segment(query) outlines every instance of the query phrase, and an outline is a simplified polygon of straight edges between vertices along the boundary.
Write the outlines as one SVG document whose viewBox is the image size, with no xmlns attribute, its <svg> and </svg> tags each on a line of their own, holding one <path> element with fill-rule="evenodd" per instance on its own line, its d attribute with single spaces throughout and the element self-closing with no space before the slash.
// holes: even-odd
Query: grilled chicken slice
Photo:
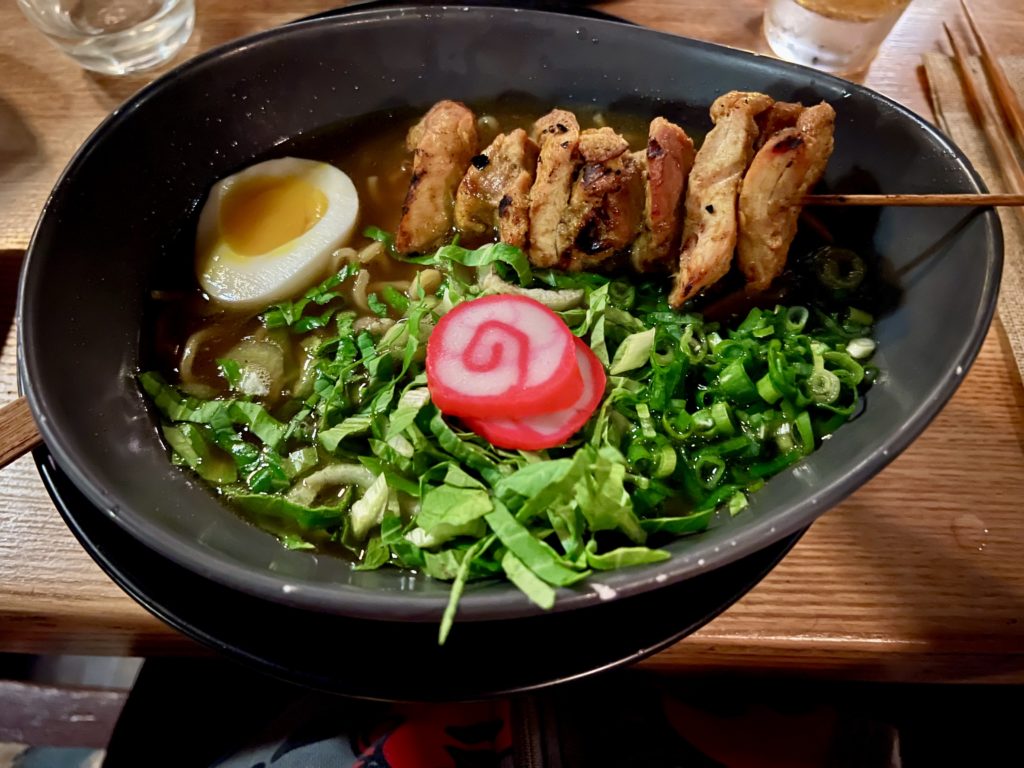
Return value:
<svg viewBox="0 0 1024 768">
<path fill-rule="evenodd" d="M 535 181 L 530 191 L 529 220 L 529 259 L 534 266 L 544 268 L 556 266 L 564 249 L 559 247 L 559 223 L 568 204 L 576 167 L 580 131 L 577 119 L 571 112 L 556 109 L 536 121 L 533 127 L 533 138 L 540 147 Z"/>
<path fill-rule="evenodd" d="M 641 230 L 633 245 L 631 257 L 633 267 L 642 273 L 667 266 L 678 245 L 682 221 L 681 211 L 688 177 L 694 161 L 694 147 L 692 141 L 682 128 L 661 117 L 657 117 L 650 123 L 647 151 L 635 153 L 634 157 L 640 163 L 645 181 L 645 202 Z"/>
<path fill-rule="evenodd" d="M 472 238 L 490 239 L 496 231 L 501 241 L 522 248 L 526 247 L 529 225 L 529 194 L 534 181 L 539 148 L 521 128 L 506 134 L 501 134 L 480 154 L 472 158 L 471 164 L 458 188 L 455 205 L 455 222 L 458 229 Z"/>
<path fill-rule="evenodd" d="M 572 270 L 590 267 L 628 248 L 635 238 L 641 224 L 644 202 L 642 169 L 630 152 L 626 140 L 609 127 L 584 130 L 579 136 L 579 154 L 583 164 L 572 186 L 569 203 L 560 222 L 558 242 L 563 265 Z"/>
<path fill-rule="evenodd" d="M 689 180 L 686 196 L 682 249 L 679 268 L 669 300 L 671 305 L 678 308 L 699 291 L 720 279 L 728 272 L 737 238 L 737 199 L 743 176 L 753 156 L 753 145 L 759 133 L 755 118 L 772 106 L 772 98 L 760 93 L 732 91 L 716 99 L 711 108 L 711 117 L 714 125 L 697 154 Z"/>
<path fill-rule="evenodd" d="M 403 253 L 426 251 L 440 244 L 452 229 L 456 190 L 477 150 L 477 133 L 475 115 L 462 103 L 445 100 L 434 105 L 417 125 L 410 130 L 407 139 L 407 146 L 413 153 L 413 172 L 395 239 L 396 248 Z"/>
<path fill-rule="evenodd" d="M 757 117 L 757 121 L 760 133 L 755 145 L 755 152 L 760 149 L 772 135 L 783 129 L 795 126 L 797 119 L 804 109 L 803 104 L 788 102 L 775 102 L 770 108 Z"/>
<path fill-rule="evenodd" d="M 800 201 L 810 188 L 820 180 L 833 149 L 835 112 L 827 103 L 801 110 L 794 127 L 785 128 L 770 136 L 755 156 L 743 181 L 739 201 L 738 265 L 748 280 L 748 289 L 755 291 L 764 290 L 784 269 L 789 248 L 796 233 L 797 222 L 801 209 Z"/>
</svg>

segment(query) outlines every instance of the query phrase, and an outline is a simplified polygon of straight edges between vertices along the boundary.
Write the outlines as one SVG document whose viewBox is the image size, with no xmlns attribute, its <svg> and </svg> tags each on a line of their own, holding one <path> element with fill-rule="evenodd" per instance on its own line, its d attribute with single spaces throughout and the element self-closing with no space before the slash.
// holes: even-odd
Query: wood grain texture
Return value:
<svg viewBox="0 0 1024 768">
<path fill-rule="evenodd" d="M 0 408 L 0 470 L 11 462 L 39 446 L 42 442 L 26 398 L 18 398 Z"/>
<path fill-rule="evenodd" d="M 1018 508 L 1024 496 L 1024 395 L 1009 348 L 997 322 L 959 392 L 918 441 L 871 482 L 816 523 L 787 559 L 754 591 L 706 628 L 643 664 L 659 673 L 741 668 L 870 679 L 1024 681 L 1024 517 Z M 79 547 L 45 494 L 30 459 L 21 459 L 0 472 L 0 651 L 146 654 L 199 652 L 197 647 L 147 614 L 114 586 Z M 13 305 L 18 264 L 45 196 L 74 150 L 103 117 L 149 78 L 112 79 L 86 74 L 45 46 L 11 3 L 0 4 L 0 292 L 0 319 L 8 337 L 0 353 L 0 404 L 16 398 Z M 599 5 L 604 10 L 659 29 L 766 53 L 759 29 L 763 0 L 622 0 Z M 918 75 L 922 52 L 938 49 L 942 22 L 956 16 L 956 0 L 914 2 L 863 79 L 866 83 L 925 115 L 930 112 Z M 328 2 L 261 0 L 241 5 L 222 0 L 199 3 L 198 27 L 187 54 L 332 5 Z M 1024 6 L 1014 0 L 974 0 L 971 5 L 991 46 L 999 53 L 1024 53 Z"/>
<path fill-rule="evenodd" d="M 1024 110 L 997 55 L 989 45 L 985 36 L 979 28 L 969 5 L 963 0 L 959 1 L 973 39 L 989 82 L 1004 117 L 1012 129 L 1018 146 L 1024 150 Z"/>
<path fill-rule="evenodd" d="M 981 127 L 990 148 L 995 154 L 1005 182 L 1009 191 L 1019 194 L 1024 193 L 1024 172 L 1017 160 L 1009 132 L 1005 124 L 996 113 L 996 107 L 992 102 L 980 96 L 983 86 L 981 80 L 974 75 L 969 58 L 957 35 L 953 33 L 948 24 L 943 25 L 944 30 L 961 77 L 961 86 L 971 110 L 972 118 Z"/>
</svg>

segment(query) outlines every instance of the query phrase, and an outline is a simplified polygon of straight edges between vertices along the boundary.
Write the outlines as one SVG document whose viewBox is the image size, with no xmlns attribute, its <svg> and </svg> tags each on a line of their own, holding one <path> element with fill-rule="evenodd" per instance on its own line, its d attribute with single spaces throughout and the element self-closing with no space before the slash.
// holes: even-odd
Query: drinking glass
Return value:
<svg viewBox="0 0 1024 768">
<path fill-rule="evenodd" d="M 26 17 L 58 48 L 84 68 L 106 74 L 121 75 L 152 68 L 166 61 L 179 51 L 189 38 L 194 27 L 195 11 L 194 0 L 18 0 L 18 4 Z"/>
<path fill-rule="evenodd" d="M 866 69 L 891 29 L 909 4 L 911 0 L 768 0 L 763 23 L 764 34 L 772 50 L 781 58 L 837 74 L 849 74 Z"/>
</svg>

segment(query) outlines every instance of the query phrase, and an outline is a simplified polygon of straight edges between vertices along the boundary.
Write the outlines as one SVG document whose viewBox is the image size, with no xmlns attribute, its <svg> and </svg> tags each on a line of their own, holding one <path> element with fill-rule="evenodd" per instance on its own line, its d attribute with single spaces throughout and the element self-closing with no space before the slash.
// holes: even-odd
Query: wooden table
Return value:
<svg viewBox="0 0 1024 768">
<path fill-rule="evenodd" d="M 759 587 L 707 628 L 644 663 L 660 671 L 738 669 L 793 672 L 862 679 L 1024 681 L 1024 404 L 1024 392 L 998 320 L 959 392 L 923 436 L 878 477 L 816 523 L 791 554 Z M 196 653 L 197 647 L 146 613 L 102 574 L 69 533 L 43 489 L 30 459 L 23 458 L 0 473 L 0 652 L 124 654 Z M 51 49 L 20 15 L 13 2 L 0 4 L 0 315 L 8 334 L 0 356 L 0 402 L 15 398 L 16 362 L 13 321 L 15 287 L 21 256 L 46 195 L 65 163 L 95 125 L 150 77 L 117 79 L 87 74 Z M 662 30 L 766 52 L 760 33 L 762 0 L 623 0 L 600 5 L 604 10 Z M 920 54 L 936 48 L 943 20 L 955 17 L 955 0 L 916 0 L 886 43 L 864 82 L 923 114 L 930 115 L 920 80 Z M 243 4 L 222 0 L 200 2 L 198 24 L 186 54 L 331 6 L 331 2 L 260 0 Z M 991 41 L 1000 53 L 1024 53 L 1024 7 L 1016 0 L 971 0 Z"/>
</svg>

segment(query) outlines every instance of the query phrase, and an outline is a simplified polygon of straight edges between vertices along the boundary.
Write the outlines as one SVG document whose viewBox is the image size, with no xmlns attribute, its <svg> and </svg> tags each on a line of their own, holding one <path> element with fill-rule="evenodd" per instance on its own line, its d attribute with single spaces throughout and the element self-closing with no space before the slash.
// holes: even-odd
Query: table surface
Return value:
<svg viewBox="0 0 1024 768">
<path fill-rule="evenodd" d="M 996 320 L 975 365 L 952 400 L 925 433 L 880 475 L 816 523 L 783 563 L 739 603 L 701 631 L 643 663 L 659 671 L 742 669 L 864 679 L 1024 681 L 1024 454 L 1024 392 L 1001 325 Z M 195 653 L 198 647 L 142 610 L 101 572 L 70 534 L 46 494 L 29 457 L 0 470 L 0 652 L 124 654 Z M 153 76 L 112 78 L 87 74 L 48 46 L 20 15 L 14 2 L 0 4 L 0 321 L 8 333 L 0 355 L 0 403 L 16 397 L 15 294 L 20 261 L 45 197 L 69 157 L 103 117 Z M 767 53 L 760 31 L 762 0 L 624 0 L 599 4 L 600 9 L 661 30 Z M 930 115 L 920 71 L 921 53 L 938 49 L 942 21 L 956 18 L 956 0 L 915 0 L 862 81 L 924 115 Z M 306 0 L 204 0 L 187 54 L 338 4 Z M 985 32 L 999 54 L 1024 54 L 1024 5 L 1015 0 L 971 0 Z"/>
</svg>

